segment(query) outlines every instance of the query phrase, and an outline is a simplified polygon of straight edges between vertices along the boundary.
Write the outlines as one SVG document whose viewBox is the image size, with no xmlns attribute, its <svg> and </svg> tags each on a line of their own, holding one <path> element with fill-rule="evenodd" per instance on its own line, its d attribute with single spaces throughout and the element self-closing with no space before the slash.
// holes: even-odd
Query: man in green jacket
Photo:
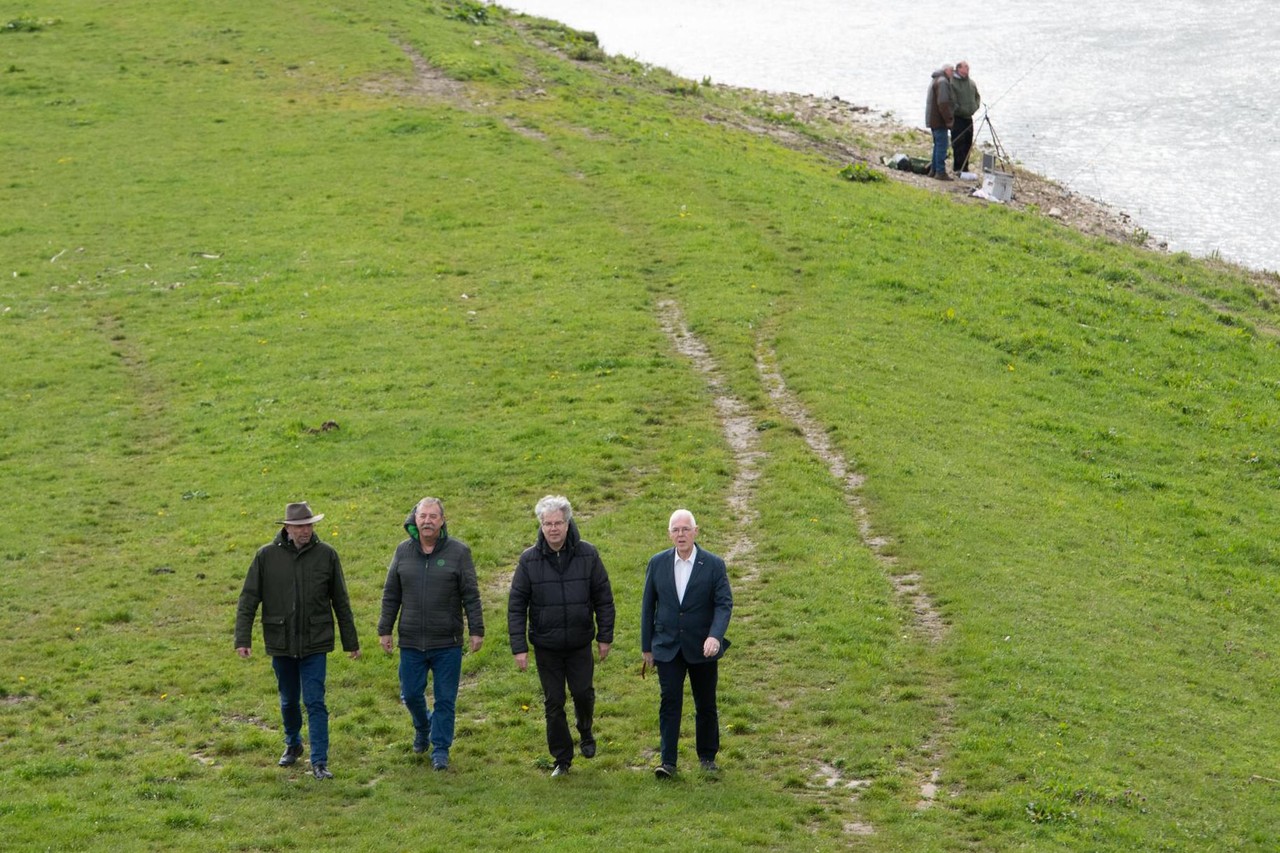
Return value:
<svg viewBox="0 0 1280 853">
<path fill-rule="evenodd" d="M 950 130 L 954 172 L 958 175 L 968 169 L 968 161 L 974 140 L 973 118 L 981 104 L 981 97 L 977 85 L 969 75 L 969 64 L 965 61 L 961 61 L 956 64 L 950 84 L 950 91 L 954 109 L 953 121 Z"/>
<path fill-rule="evenodd" d="M 307 502 L 288 503 L 280 532 L 273 542 L 260 548 L 250 566 L 238 602 L 234 641 L 236 652 L 242 659 L 250 659 L 253 622 L 261 603 L 263 640 L 277 678 L 286 747 L 278 765 L 285 767 L 294 765 L 302 755 L 301 704 L 307 709 L 312 774 L 318 780 L 333 778 L 328 768 L 328 711 L 325 701 L 326 655 L 335 649 L 335 614 L 344 648 L 353 660 L 361 656 L 357 632 L 338 553 L 315 535 L 314 524 L 325 516 L 313 514 Z"/>
<path fill-rule="evenodd" d="M 433 768 L 439 772 L 449 769 L 449 752 L 454 738 L 456 701 L 460 681 L 465 614 L 471 652 L 480 651 L 484 633 L 483 615 L 474 565 L 469 547 L 448 535 L 443 504 L 438 498 L 425 497 L 417 505 L 403 524 L 409 536 L 396 547 L 386 578 L 378 628 L 380 645 L 388 655 L 394 650 L 392 629 L 398 619 L 400 694 L 416 728 L 412 751 L 423 754 L 430 747 Z M 434 681 L 434 709 L 428 710 L 425 695 L 429 671 Z"/>
</svg>

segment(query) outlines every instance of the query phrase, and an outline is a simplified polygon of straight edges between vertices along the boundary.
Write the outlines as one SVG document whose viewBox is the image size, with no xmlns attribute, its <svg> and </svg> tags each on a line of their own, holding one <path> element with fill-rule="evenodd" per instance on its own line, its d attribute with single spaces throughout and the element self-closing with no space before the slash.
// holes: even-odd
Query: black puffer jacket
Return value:
<svg viewBox="0 0 1280 853">
<path fill-rule="evenodd" d="M 385 584 L 378 629 L 379 636 L 388 636 L 399 615 L 398 641 L 400 646 L 424 651 L 461 645 L 464 637 L 464 610 L 469 635 L 484 636 L 483 616 L 476 575 L 470 550 L 464 543 L 448 536 L 447 524 L 443 524 L 431 555 L 422 554 L 412 511 L 404 525 L 411 536 L 398 546 L 390 564 Z"/>
<path fill-rule="evenodd" d="M 569 524 L 565 544 L 560 552 L 552 551 L 539 529 L 537 544 L 525 550 L 519 559 L 512 581 L 508 609 L 508 624 L 512 654 L 527 653 L 529 646 L 559 651 L 581 648 L 595 639 L 597 643 L 613 644 L 615 608 L 609 579 L 596 547 L 581 539 L 572 519 Z"/>
</svg>

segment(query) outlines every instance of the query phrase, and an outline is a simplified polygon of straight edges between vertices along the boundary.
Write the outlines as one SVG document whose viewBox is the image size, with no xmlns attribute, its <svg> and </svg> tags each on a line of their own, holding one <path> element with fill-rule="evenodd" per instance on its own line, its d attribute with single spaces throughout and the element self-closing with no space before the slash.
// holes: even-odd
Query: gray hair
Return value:
<svg viewBox="0 0 1280 853">
<path fill-rule="evenodd" d="M 536 517 L 541 522 L 546 514 L 550 512 L 562 512 L 566 523 L 572 519 L 572 508 L 568 499 L 564 496 L 548 495 L 538 501 L 534 509 Z"/>
<path fill-rule="evenodd" d="M 689 526 L 694 528 L 698 527 L 696 521 L 691 511 L 682 508 L 674 511 L 669 520 L 668 530 L 670 530 L 674 527 L 676 518 L 682 515 L 687 515 L 689 518 Z"/>
<path fill-rule="evenodd" d="M 414 512 L 415 517 L 417 513 L 423 506 L 430 504 L 434 504 L 439 508 L 442 519 L 445 517 L 445 509 L 443 503 L 439 498 L 433 497 L 424 497 L 415 505 Z"/>
</svg>

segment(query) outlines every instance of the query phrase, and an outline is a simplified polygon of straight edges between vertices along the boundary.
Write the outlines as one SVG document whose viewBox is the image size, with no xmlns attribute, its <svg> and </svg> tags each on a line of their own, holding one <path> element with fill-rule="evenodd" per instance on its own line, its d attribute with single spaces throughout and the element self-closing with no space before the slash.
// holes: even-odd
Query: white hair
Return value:
<svg viewBox="0 0 1280 853">
<path fill-rule="evenodd" d="M 668 530 L 671 530 L 675 525 L 676 518 L 683 515 L 687 515 L 689 519 L 689 526 L 695 528 L 698 526 L 692 512 L 686 509 L 677 509 L 672 514 L 669 520 Z"/>
<path fill-rule="evenodd" d="M 562 512 L 566 523 L 572 519 L 572 508 L 568 499 L 564 496 L 548 495 L 537 501 L 534 512 L 540 523 L 548 512 Z"/>
</svg>

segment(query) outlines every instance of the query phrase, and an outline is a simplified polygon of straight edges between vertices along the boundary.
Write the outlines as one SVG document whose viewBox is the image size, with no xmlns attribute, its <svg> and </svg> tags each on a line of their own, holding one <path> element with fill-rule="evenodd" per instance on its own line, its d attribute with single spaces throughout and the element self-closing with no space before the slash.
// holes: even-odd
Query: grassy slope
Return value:
<svg viewBox="0 0 1280 853">
<path fill-rule="evenodd" d="M 670 842 L 673 823 L 688 847 L 927 849 L 1271 849 L 1277 842 L 1275 550 L 1267 534 L 1280 474 L 1269 438 L 1277 420 L 1274 309 L 1251 284 L 1182 257 L 1163 258 L 1083 239 L 1042 222 L 889 186 L 839 183 L 829 165 L 702 118 L 720 95 L 669 96 L 682 82 L 626 61 L 578 66 L 537 48 L 529 30 L 448 20 L 449 4 L 201 4 L 64 4 L 41 32 L 1 34 L 5 162 L 0 354 L 6 369 L 0 467 L 9 498 L 1 511 L 0 831 L 17 846 L 258 849 L 296 846 L 490 848 L 558 843 L 627 848 Z M 763 473 L 755 495 L 758 580 L 742 584 L 723 687 L 726 781 L 657 788 L 644 771 L 655 743 L 656 684 L 635 677 L 638 575 L 674 503 L 693 506 L 712 550 L 723 548 L 736 523 L 725 501 L 735 469 L 699 375 L 670 348 L 654 317 L 658 299 L 676 299 L 762 427 Z M 243 666 L 229 652 L 230 617 L 245 567 L 286 499 L 309 497 L 345 560 L 368 656 L 330 660 L 336 785 L 322 789 L 270 766 L 279 742 L 270 674 L 262 658 Z M 569 494 L 611 569 L 623 619 L 615 656 L 599 672 L 602 756 L 555 787 L 533 765 L 543 750 L 536 681 L 511 667 L 501 618 L 510 566 L 533 532 L 528 507 L 547 490 Z M 407 756 L 408 723 L 395 698 L 394 660 L 375 652 L 373 629 L 382 571 L 405 511 L 424 492 L 446 497 L 454 531 L 474 547 L 486 594 L 489 642 L 467 661 L 454 773 L 442 780 Z M 757 342 L 775 350 L 786 381 L 868 479 L 862 496 L 903 569 L 919 570 L 951 627 L 939 649 L 916 640 L 837 485 L 768 402 L 754 366 Z M 464 103 L 394 93 L 412 71 L 401 42 L 469 84 Z M 944 797 L 935 809 L 914 811 L 925 743 L 941 735 Z M 857 799 L 814 782 L 819 761 L 874 784 Z M 876 827 L 867 838 L 843 832 L 852 820 Z"/>
</svg>

